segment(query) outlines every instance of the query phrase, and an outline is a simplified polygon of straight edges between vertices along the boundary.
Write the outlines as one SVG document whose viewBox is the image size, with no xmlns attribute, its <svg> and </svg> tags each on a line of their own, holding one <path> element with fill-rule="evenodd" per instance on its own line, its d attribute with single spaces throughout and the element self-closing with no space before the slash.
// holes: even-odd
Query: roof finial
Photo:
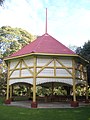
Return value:
<svg viewBox="0 0 90 120">
<path fill-rule="evenodd" d="M 46 10 L 46 28 L 45 33 L 47 33 L 47 7 Z"/>
</svg>

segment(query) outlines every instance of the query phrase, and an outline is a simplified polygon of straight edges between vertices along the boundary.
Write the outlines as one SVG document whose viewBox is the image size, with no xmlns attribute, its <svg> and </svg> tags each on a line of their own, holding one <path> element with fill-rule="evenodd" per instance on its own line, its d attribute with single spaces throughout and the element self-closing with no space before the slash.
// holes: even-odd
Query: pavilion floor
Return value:
<svg viewBox="0 0 90 120">
<path fill-rule="evenodd" d="M 45 103 L 41 102 L 38 102 L 38 107 L 36 108 L 72 108 L 69 102 L 49 102 Z M 10 102 L 12 103 L 7 105 L 9 106 L 15 106 L 20 107 L 31 108 L 31 101 L 13 101 L 15 102 Z M 90 103 L 86 104 L 88 103 L 83 102 L 79 102 L 79 107 L 83 107 L 89 105 L 90 105 Z"/>
</svg>

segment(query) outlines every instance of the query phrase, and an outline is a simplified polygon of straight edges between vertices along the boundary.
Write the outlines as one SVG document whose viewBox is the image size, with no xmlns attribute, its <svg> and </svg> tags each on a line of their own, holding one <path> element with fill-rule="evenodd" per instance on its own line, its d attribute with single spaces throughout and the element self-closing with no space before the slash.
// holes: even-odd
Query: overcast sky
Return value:
<svg viewBox="0 0 90 120">
<path fill-rule="evenodd" d="M 45 9 L 47 6 L 48 12 L 48 33 L 62 43 L 67 46 L 72 45 L 81 46 L 90 39 L 90 0 L 5 0 L 4 7 L 0 7 L 0 27 L 7 25 L 8 26 L 15 27 L 19 27 L 26 30 L 32 34 L 37 35 L 41 35 L 45 33 Z"/>
</svg>

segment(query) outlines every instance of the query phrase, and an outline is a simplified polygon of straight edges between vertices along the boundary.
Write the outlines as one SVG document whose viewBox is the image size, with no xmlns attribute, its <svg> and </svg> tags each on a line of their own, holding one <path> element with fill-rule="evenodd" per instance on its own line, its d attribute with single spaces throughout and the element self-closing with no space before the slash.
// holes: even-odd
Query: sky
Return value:
<svg viewBox="0 0 90 120">
<path fill-rule="evenodd" d="M 5 0 L 4 6 L 0 7 L 0 27 L 4 26 L 8 26 L 21 28 L 28 31 L 30 33 L 34 35 L 43 35 L 45 32 L 45 23 L 46 17 L 45 19 L 46 13 L 46 7 L 48 12 L 47 21 L 47 30 L 48 34 L 49 34 L 55 38 L 60 42 L 67 46 L 71 45 L 74 46 L 83 46 L 86 41 L 90 40 L 90 0 Z"/>
</svg>

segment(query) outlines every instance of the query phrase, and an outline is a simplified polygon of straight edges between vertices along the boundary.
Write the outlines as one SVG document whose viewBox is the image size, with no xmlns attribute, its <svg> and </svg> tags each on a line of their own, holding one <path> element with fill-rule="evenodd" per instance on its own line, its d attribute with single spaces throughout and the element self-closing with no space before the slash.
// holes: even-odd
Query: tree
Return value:
<svg viewBox="0 0 90 120">
<path fill-rule="evenodd" d="M 27 44 L 28 44 L 33 40 L 35 39 L 35 36 L 32 35 L 25 30 L 24 30 L 20 28 L 13 28 L 9 26 L 4 26 L 0 28 L 0 49 L 1 57 L 5 57 L 8 56 L 13 53 L 17 51 Z"/>
<path fill-rule="evenodd" d="M 78 47 L 76 50 L 76 53 L 80 55 L 89 61 L 90 61 L 90 41 L 86 42 L 85 42 L 84 46 L 81 48 L 82 47 Z"/>
<path fill-rule="evenodd" d="M 82 48 L 81 47 L 77 47 L 77 50 L 76 48 L 75 52 L 80 55 Z"/>
</svg>

